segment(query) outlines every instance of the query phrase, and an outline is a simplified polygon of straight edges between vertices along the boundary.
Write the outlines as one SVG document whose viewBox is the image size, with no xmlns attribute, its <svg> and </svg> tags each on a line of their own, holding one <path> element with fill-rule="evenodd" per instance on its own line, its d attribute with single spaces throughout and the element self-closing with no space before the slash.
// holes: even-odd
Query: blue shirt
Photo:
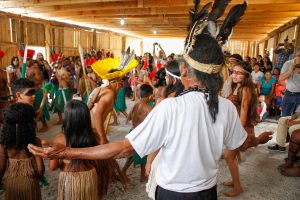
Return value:
<svg viewBox="0 0 300 200">
<path fill-rule="evenodd" d="M 262 84 L 260 89 L 260 93 L 264 95 L 268 95 L 270 94 L 272 90 L 272 85 L 277 81 L 272 77 L 271 77 L 269 82 L 268 83 L 264 82 L 266 81 L 265 77 L 262 77 L 260 80 L 260 81 Z"/>
</svg>

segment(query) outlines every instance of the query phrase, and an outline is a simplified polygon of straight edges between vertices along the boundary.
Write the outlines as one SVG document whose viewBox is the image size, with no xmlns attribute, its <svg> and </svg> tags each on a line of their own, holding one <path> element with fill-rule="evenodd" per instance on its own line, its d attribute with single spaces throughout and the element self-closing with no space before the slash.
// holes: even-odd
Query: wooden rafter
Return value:
<svg viewBox="0 0 300 200">
<path fill-rule="evenodd" d="M 5 0 L 0 0 L 0 9 L 4 11 L 6 9 L 13 10 L 17 7 L 21 14 L 28 16 L 41 16 L 45 18 L 57 20 L 68 20 L 75 23 L 79 23 L 101 27 L 107 27 L 130 32 L 134 34 L 148 37 L 152 36 L 152 29 L 158 30 L 156 37 L 185 37 L 186 33 L 186 28 L 189 22 L 188 15 L 188 11 L 193 5 L 193 0 Z M 232 38 L 255 40 L 260 40 L 268 36 L 268 34 L 282 25 L 300 16 L 300 0 L 249 0 L 249 4 L 245 15 L 240 22 L 235 28 Z M 220 24 L 224 17 L 234 5 L 244 2 L 241 0 L 232 0 L 223 17 L 220 18 Z M 125 26 L 120 26 L 120 19 L 125 19 Z M 205 4 L 214 0 L 202 0 L 201 5 Z"/>
</svg>

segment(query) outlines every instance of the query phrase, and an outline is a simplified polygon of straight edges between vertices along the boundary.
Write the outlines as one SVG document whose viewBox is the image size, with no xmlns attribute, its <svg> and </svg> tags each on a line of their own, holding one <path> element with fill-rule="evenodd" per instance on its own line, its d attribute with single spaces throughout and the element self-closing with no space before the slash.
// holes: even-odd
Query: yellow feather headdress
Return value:
<svg viewBox="0 0 300 200">
<path fill-rule="evenodd" d="M 130 48 L 129 46 L 126 52 L 122 57 L 123 58 L 117 57 L 119 58 L 109 58 L 95 62 L 92 66 L 92 68 L 96 74 L 100 76 L 103 79 L 111 80 L 112 79 L 123 77 L 133 69 L 139 65 L 138 61 L 133 57 L 135 57 L 134 50 L 130 53 Z M 113 70 L 114 69 L 118 70 L 111 73 L 108 73 Z"/>
</svg>

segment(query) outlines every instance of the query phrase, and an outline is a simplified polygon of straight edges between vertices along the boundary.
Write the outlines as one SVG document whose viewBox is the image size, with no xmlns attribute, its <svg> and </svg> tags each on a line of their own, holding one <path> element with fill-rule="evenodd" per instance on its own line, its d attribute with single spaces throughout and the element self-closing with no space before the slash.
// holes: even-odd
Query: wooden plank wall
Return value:
<svg viewBox="0 0 300 200">
<path fill-rule="evenodd" d="M 105 31 L 87 30 L 87 28 L 75 27 L 68 25 L 60 24 L 58 25 L 49 21 L 40 21 L 36 19 L 32 21 L 26 17 L 26 19 L 8 16 L 0 13 L 0 50 L 4 51 L 5 55 L 0 62 L 0 67 L 5 67 L 10 64 L 10 59 L 14 56 L 19 56 L 18 51 L 20 44 L 25 43 L 32 46 L 46 47 L 46 57 L 49 59 L 50 48 L 58 52 L 62 51 L 65 56 L 75 56 L 79 55 L 78 50 L 78 44 L 80 43 L 84 52 L 86 52 L 93 48 L 97 50 L 103 49 L 108 52 L 114 53 L 115 56 L 120 56 L 122 51 L 124 48 L 123 41 L 124 37 L 127 38 L 127 36 L 111 32 Z"/>
</svg>

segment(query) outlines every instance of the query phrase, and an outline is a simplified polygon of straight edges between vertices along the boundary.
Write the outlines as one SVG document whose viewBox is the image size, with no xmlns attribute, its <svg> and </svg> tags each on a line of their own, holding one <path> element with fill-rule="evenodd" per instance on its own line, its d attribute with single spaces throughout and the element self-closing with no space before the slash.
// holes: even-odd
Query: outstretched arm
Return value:
<svg viewBox="0 0 300 200">
<path fill-rule="evenodd" d="M 128 139 L 123 140 L 118 142 L 108 144 L 100 145 L 93 147 L 72 149 L 74 148 L 66 148 L 64 145 L 56 143 L 46 142 L 51 147 L 44 148 L 35 146 L 31 144 L 28 145 L 28 150 L 33 154 L 44 158 L 57 159 L 77 159 L 98 160 L 102 160 L 112 158 L 120 158 L 127 157 L 133 154 L 134 150 Z"/>
</svg>

